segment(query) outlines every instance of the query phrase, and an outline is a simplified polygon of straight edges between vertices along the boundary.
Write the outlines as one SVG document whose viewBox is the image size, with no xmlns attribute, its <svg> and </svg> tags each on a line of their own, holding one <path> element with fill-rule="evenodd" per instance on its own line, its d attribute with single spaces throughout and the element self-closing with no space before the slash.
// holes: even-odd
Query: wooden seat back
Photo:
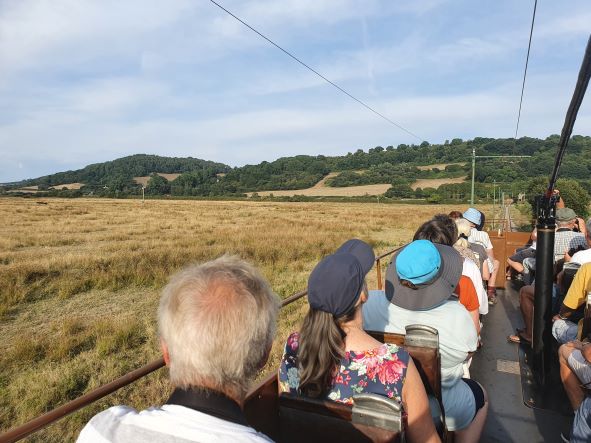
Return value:
<svg viewBox="0 0 591 443">
<path fill-rule="evenodd" d="M 395 400 L 373 394 L 362 394 L 360 398 L 354 397 L 355 406 L 351 406 L 341 403 L 282 393 L 279 397 L 280 441 L 285 443 L 300 442 L 321 442 L 336 441 L 348 443 L 365 442 L 402 442 L 405 426 L 400 406 Z"/>
<path fill-rule="evenodd" d="M 441 360 L 439 349 L 438 333 L 435 329 L 422 325 L 410 325 L 406 327 L 407 335 L 377 331 L 365 331 L 370 335 L 380 342 L 395 344 L 400 346 L 404 346 L 411 356 L 416 366 L 425 386 L 427 393 L 431 393 L 436 397 L 440 404 L 442 404 L 441 389 Z"/>
</svg>

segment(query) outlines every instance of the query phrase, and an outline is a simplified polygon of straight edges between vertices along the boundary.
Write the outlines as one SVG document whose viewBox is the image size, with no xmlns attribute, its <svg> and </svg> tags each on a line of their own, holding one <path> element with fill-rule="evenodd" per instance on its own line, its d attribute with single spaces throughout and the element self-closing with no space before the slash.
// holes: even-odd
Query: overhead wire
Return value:
<svg viewBox="0 0 591 443">
<path fill-rule="evenodd" d="M 518 115 L 517 120 L 514 139 L 514 144 L 516 144 L 517 137 L 519 126 L 523 100 L 526 79 L 529 59 L 531 46 L 534 27 L 537 5 L 537 0 L 535 0 L 531 23 L 529 39 L 524 72 L 522 84 Z"/>
<path fill-rule="evenodd" d="M 354 96 L 319 72 L 304 62 L 293 54 L 276 43 L 230 11 L 214 0 L 209 1 L 239 22 L 284 53 L 303 66 L 350 98 L 357 102 L 370 111 L 401 130 L 421 141 L 425 140 L 424 139 L 389 118 Z"/>
</svg>

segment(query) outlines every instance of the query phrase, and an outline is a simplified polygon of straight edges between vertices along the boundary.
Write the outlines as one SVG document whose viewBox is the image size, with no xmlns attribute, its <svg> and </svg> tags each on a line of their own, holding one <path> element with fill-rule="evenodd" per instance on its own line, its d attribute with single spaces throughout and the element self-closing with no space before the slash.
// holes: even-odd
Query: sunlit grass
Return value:
<svg viewBox="0 0 591 443">
<path fill-rule="evenodd" d="M 170 275 L 190 263 L 209 260 L 226 253 L 239 255 L 258 266 L 281 297 L 286 297 L 305 288 L 308 274 L 321 257 L 332 252 L 345 240 L 355 237 L 368 241 L 379 254 L 408 241 L 420 223 L 437 213 L 465 207 L 324 203 L 222 202 L 176 201 L 86 200 L 47 200 L 48 205 L 37 205 L 34 199 L 0 199 L 0 325 L 3 339 L 0 343 L 0 428 L 7 430 L 159 357 L 155 316 L 160 290 Z M 162 402 L 170 392 L 164 369 L 53 425 L 30 440 L 35 441 L 72 441 L 86 420 L 99 410 L 114 404 L 124 403 L 139 409 Z M 303 300 L 285 308 L 281 315 L 277 339 L 267 370 L 277 365 L 285 336 L 298 327 L 307 305 Z M 369 275 L 370 287 L 376 287 L 375 273 Z"/>
</svg>

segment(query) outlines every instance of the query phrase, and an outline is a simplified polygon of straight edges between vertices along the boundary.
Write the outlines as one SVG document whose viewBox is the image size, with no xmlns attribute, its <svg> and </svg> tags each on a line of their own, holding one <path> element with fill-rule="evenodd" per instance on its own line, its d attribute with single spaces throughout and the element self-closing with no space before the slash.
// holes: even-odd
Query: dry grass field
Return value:
<svg viewBox="0 0 591 443">
<path fill-rule="evenodd" d="M 255 193 L 260 196 L 293 196 L 297 195 L 312 196 L 316 196 L 346 197 L 372 195 L 371 196 L 384 194 L 391 186 L 390 184 L 380 184 L 356 186 L 344 187 L 330 187 L 326 185 L 326 181 L 331 178 L 337 176 L 340 172 L 331 172 L 313 186 L 307 189 L 293 190 L 259 191 Z M 251 192 L 246 194 L 251 197 L 254 193 Z M 364 171 L 354 171 L 360 173 Z"/>
<path fill-rule="evenodd" d="M 170 182 L 176 179 L 181 174 L 177 173 L 156 173 L 160 176 L 164 178 Z M 151 176 L 144 176 L 140 177 L 134 177 L 134 181 L 138 184 L 142 185 L 142 186 L 146 187 L 149 181 L 150 177 Z"/>
<path fill-rule="evenodd" d="M 353 196 L 378 195 L 384 194 L 391 186 L 390 184 L 376 184 L 372 185 L 367 185 L 343 187 L 314 186 L 310 188 L 297 190 L 260 191 L 256 193 L 261 196 L 267 196 L 272 194 L 274 196 L 293 196 L 297 195 L 312 196 L 320 196 L 349 197 Z M 249 193 L 250 197 L 253 193 Z"/>
<path fill-rule="evenodd" d="M 20 424 L 158 357 L 155 315 L 160 290 L 170 274 L 190 263 L 208 260 L 226 253 L 238 255 L 256 264 L 267 277 L 278 294 L 285 297 L 305 288 L 308 273 L 321 257 L 332 252 L 346 239 L 356 237 L 367 240 L 379 254 L 408 241 L 419 223 L 436 213 L 464 207 L 326 203 L 222 202 L 148 200 L 144 204 L 135 200 L 80 199 L 72 200 L 46 199 L 47 205 L 38 205 L 34 199 L 0 198 L 0 328 L 3 339 L 0 343 L 0 430 Z M 59 422 L 33 437 L 30 441 L 73 441 L 81 427 L 93 414 L 111 405 L 124 403 L 140 409 L 161 402 L 169 392 L 165 369 L 160 371 Z M 297 328 L 307 306 L 303 300 L 282 310 L 278 338 L 267 371 L 278 363 L 282 343 L 288 333 Z M 375 275 L 370 273 L 370 287 L 375 287 Z"/>
<path fill-rule="evenodd" d="M 460 163 L 444 163 L 427 165 L 421 166 L 417 166 L 417 169 L 422 170 L 431 170 L 435 168 L 437 168 L 441 170 L 444 170 L 446 166 L 453 165 L 458 165 L 463 166 L 467 163 L 463 162 L 458 162 Z"/>
<path fill-rule="evenodd" d="M 415 190 L 418 188 L 426 189 L 424 188 L 434 188 L 436 189 L 445 184 L 462 183 L 467 179 L 464 177 L 459 177 L 455 178 L 430 179 L 419 179 L 414 182 L 411 186 L 412 189 Z"/>
</svg>

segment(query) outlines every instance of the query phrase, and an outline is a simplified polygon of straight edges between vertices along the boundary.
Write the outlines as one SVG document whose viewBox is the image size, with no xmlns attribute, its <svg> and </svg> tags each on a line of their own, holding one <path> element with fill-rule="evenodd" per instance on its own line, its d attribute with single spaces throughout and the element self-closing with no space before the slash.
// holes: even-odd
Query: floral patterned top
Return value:
<svg viewBox="0 0 591 443">
<path fill-rule="evenodd" d="M 364 392 L 382 395 L 402 401 L 401 396 L 410 354 L 395 344 L 384 344 L 376 348 L 362 352 L 354 351 L 347 351 L 333 379 L 331 387 L 327 394 L 327 398 L 334 401 L 351 404 L 353 395 Z M 279 383 L 281 392 L 298 393 L 300 379 L 298 370 L 297 353 L 299 345 L 299 333 L 294 332 L 288 338 L 279 371 Z"/>
</svg>

